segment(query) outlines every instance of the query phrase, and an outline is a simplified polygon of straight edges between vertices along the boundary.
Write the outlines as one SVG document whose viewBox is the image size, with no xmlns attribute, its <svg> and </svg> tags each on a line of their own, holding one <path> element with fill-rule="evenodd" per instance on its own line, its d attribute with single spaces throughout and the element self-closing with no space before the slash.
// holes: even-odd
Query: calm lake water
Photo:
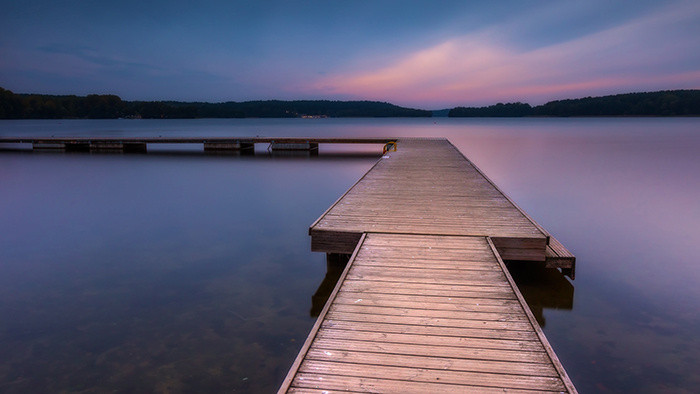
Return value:
<svg viewBox="0 0 700 394">
<path fill-rule="evenodd" d="M 148 155 L 36 153 L 4 147 L 0 160 L 0 393 L 44 392 L 274 392 L 313 325 L 312 297 L 326 275 L 325 254 L 309 252 L 308 226 L 378 159 L 381 147 L 341 148 L 322 145 L 319 157 L 269 156 L 262 146 L 254 157 L 203 155 L 196 146 L 162 148 Z M 534 218 L 577 255 L 577 277 L 574 282 L 541 267 L 511 267 L 535 315 L 580 392 L 698 392 L 700 378 L 700 118 L 527 119 L 434 119 L 113 120 L 0 121 L 0 135 L 220 136 L 446 136 Z"/>
</svg>

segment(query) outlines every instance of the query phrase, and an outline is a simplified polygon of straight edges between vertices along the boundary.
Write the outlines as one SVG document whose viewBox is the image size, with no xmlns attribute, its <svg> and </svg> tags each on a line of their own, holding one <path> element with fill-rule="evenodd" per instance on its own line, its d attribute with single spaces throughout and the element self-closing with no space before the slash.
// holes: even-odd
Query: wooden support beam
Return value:
<svg viewBox="0 0 700 394">
<path fill-rule="evenodd" d="M 575 273 L 576 259 L 574 255 L 570 252 L 554 237 L 550 237 L 550 242 L 546 250 L 546 268 L 559 268 L 565 276 L 569 276 L 572 280 L 575 279 Z"/>
<path fill-rule="evenodd" d="M 90 144 L 87 142 L 79 142 L 75 141 L 77 142 L 69 142 L 65 143 L 65 150 L 68 152 L 89 152 L 90 150 Z"/>
<path fill-rule="evenodd" d="M 143 142 L 126 142 L 124 143 L 123 144 L 123 150 L 124 152 L 133 153 L 146 153 L 147 151 L 147 143 Z"/>
<path fill-rule="evenodd" d="M 204 142 L 204 151 L 237 151 L 241 150 L 241 142 L 228 142 L 224 143 L 216 142 Z"/>
<path fill-rule="evenodd" d="M 124 151 L 124 143 L 117 141 L 91 141 L 89 146 L 91 151 L 97 152 L 102 151 Z"/>
<path fill-rule="evenodd" d="M 505 260 L 536 261 L 545 261 L 545 254 L 547 246 L 546 242 L 546 238 L 522 238 L 500 237 L 493 237 L 492 240 L 500 255 Z"/>
<path fill-rule="evenodd" d="M 311 142 L 301 143 L 284 143 L 272 142 L 270 146 L 272 151 L 316 151 L 318 150 L 318 143 Z"/>
</svg>

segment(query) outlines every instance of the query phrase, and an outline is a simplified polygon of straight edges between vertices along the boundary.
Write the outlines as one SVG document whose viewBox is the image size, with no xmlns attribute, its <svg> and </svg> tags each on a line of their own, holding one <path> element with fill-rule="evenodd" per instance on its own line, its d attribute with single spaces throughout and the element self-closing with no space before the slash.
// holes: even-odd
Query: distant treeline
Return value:
<svg viewBox="0 0 700 394">
<path fill-rule="evenodd" d="M 277 101 L 279 100 L 217 103 L 160 101 L 149 102 L 143 101 L 124 101 L 116 95 L 63 96 L 30 94 L 19 94 L 0 88 L 0 119 L 53 119 L 76 118 L 102 119 L 123 118 L 226 118 L 290 118 L 306 116 L 315 117 L 431 117 L 431 111 L 420 110 L 400 107 L 389 103 L 368 101 L 336 101 L 320 100 L 298 101 Z"/>
<path fill-rule="evenodd" d="M 271 118 L 320 117 L 426 117 L 444 115 L 442 111 L 430 111 L 400 107 L 389 103 L 370 101 L 336 101 L 322 100 L 282 101 L 278 100 L 216 103 L 161 101 L 124 101 L 116 95 L 91 95 L 85 96 L 59 95 L 19 94 L 0 88 L 0 119 L 52 119 L 75 118 L 103 119 L 122 118 Z M 643 93 L 635 93 L 554 101 L 533 107 L 526 103 L 502 103 L 485 107 L 459 107 L 449 110 L 447 115 L 451 117 L 512 117 L 545 116 L 561 117 L 576 116 L 700 116 L 700 90 L 674 90 Z"/>
<path fill-rule="evenodd" d="M 449 111 L 448 116 L 451 117 L 516 117 L 531 116 L 533 109 L 529 104 L 518 102 L 514 103 L 499 103 L 495 105 L 484 107 L 458 107 Z"/>
<path fill-rule="evenodd" d="M 547 116 L 559 117 L 582 116 L 700 116 L 700 90 L 674 90 L 642 93 L 634 93 L 553 101 L 540 106 L 532 107 L 528 104 L 518 102 L 516 103 L 498 104 L 486 107 L 458 107 L 450 110 L 448 116 L 453 117 L 506 117 Z"/>
</svg>

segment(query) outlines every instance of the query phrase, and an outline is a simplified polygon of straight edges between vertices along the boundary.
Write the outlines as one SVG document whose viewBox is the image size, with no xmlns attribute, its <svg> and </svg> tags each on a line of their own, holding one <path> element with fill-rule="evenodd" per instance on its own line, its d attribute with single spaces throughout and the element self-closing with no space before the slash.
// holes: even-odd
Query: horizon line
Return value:
<svg viewBox="0 0 700 394">
<path fill-rule="evenodd" d="M 562 98 L 550 100 L 542 104 L 534 105 L 527 102 L 519 101 L 509 101 L 505 102 L 501 101 L 491 104 L 475 106 L 459 105 L 434 109 L 428 109 L 404 106 L 393 103 L 389 101 L 362 99 L 345 100 L 341 99 L 281 99 L 275 98 L 246 100 L 240 101 L 233 100 L 221 101 L 202 101 L 196 100 L 190 101 L 166 99 L 156 100 L 130 99 L 124 99 L 120 95 L 113 93 L 89 93 L 84 95 L 74 94 L 27 93 L 18 93 L 0 86 L 0 90 L 4 90 L 16 95 L 23 95 L 27 96 L 36 95 L 40 96 L 73 97 L 85 97 L 93 95 L 104 96 L 117 96 L 121 101 L 132 102 L 163 102 L 186 103 L 220 104 L 231 103 L 272 102 L 300 102 L 304 101 L 311 102 L 348 102 L 346 103 L 359 102 L 384 103 L 407 109 L 437 112 L 438 111 L 449 110 L 457 108 L 485 108 L 501 104 L 526 104 L 535 107 L 558 101 L 585 99 L 586 98 L 598 98 L 623 95 L 683 91 L 693 91 L 700 90 L 700 88 L 665 89 L 648 91 L 637 91 L 591 96 L 587 96 Z"/>
</svg>

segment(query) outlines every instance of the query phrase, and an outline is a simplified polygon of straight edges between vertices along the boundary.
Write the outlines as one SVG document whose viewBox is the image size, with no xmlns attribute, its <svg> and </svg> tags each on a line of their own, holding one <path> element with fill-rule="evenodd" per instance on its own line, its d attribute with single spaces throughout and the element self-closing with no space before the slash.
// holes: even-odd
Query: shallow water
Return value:
<svg viewBox="0 0 700 394">
<path fill-rule="evenodd" d="M 366 155 L 328 154 L 330 146 L 322 146 L 320 157 L 269 157 L 262 146 L 255 158 L 201 155 L 195 145 L 186 152 L 139 155 L 42 154 L 10 150 L 0 152 L 0 380 L 0 392 L 79 391 L 96 392 L 275 391 L 313 323 L 311 299 L 326 274 L 325 255 L 309 252 L 308 226 L 375 162 L 380 147 L 360 147 Z M 696 263 L 700 250 L 700 177 L 700 120 L 696 118 L 554 119 L 357 119 L 18 121 L 0 121 L 1 135 L 358 136 L 446 136 L 532 216 L 577 255 L 577 279 L 571 283 L 556 272 L 534 267 L 512 267 L 516 279 L 576 386 L 582 392 L 693 392 L 700 384 L 700 317 L 700 266 Z"/>
</svg>

